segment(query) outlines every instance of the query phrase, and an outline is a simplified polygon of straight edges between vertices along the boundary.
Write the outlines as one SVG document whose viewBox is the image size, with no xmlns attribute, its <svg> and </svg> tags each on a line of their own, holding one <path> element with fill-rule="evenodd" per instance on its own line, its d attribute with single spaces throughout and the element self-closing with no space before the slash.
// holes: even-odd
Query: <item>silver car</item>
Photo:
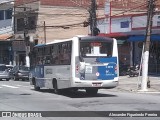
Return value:
<svg viewBox="0 0 160 120">
<path fill-rule="evenodd" d="M 0 81 L 4 79 L 7 81 L 11 80 L 10 79 L 10 73 L 11 67 L 9 66 L 8 68 L 8 66 L 4 64 L 0 64 Z"/>
<path fill-rule="evenodd" d="M 20 79 L 24 80 L 28 80 L 29 78 L 29 67 L 23 66 L 14 66 L 12 70 L 10 72 L 11 79 L 12 77 L 15 81 Z"/>
</svg>

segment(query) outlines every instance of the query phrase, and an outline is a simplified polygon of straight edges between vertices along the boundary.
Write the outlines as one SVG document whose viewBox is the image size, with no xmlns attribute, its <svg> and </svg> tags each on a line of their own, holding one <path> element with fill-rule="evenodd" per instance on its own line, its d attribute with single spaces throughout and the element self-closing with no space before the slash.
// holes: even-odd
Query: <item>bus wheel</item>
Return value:
<svg viewBox="0 0 160 120">
<path fill-rule="evenodd" d="M 53 84 L 54 92 L 55 94 L 59 94 L 58 85 L 57 84 L 57 80 L 53 80 Z"/>
<path fill-rule="evenodd" d="M 34 90 L 39 91 L 40 89 L 40 87 L 38 86 L 36 86 L 36 82 L 35 79 L 33 80 Z"/>
<path fill-rule="evenodd" d="M 87 88 L 86 91 L 87 94 L 90 95 L 96 95 L 98 91 L 98 89 L 96 88 Z"/>
</svg>

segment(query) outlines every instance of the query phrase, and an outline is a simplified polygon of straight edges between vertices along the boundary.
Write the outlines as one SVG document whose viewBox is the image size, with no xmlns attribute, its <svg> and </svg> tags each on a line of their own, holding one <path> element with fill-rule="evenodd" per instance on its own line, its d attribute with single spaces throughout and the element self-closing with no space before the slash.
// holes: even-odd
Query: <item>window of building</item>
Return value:
<svg viewBox="0 0 160 120">
<path fill-rule="evenodd" d="M 122 29 L 123 28 L 129 28 L 129 21 L 124 21 L 120 23 Z"/>
<path fill-rule="evenodd" d="M 32 17 L 28 17 L 29 30 L 34 30 L 36 28 L 36 24 L 35 20 L 36 22 L 36 17 L 34 16 L 30 16 Z"/>
<path fill-rule="evenodd" d="M 160 26 L 160 21 L 157 21 L 157 26 Z"/>
<path fill-rule="evenodd" d="M 18 20 L 17 18 L 17 31 L 23 31 L 24 29 L 24 19 L 23 18 L 19 18 Z"/>
<path fill-rule="evenodd" d="M 0 20 L 4 20 L 4 10 L 0 10 Z"/>
<path fill-rule="evenodd" d="M 7 9 L 9 10 L 5 10 L 5 19 L 12 19 L 12 9 Z"/>
</svg>

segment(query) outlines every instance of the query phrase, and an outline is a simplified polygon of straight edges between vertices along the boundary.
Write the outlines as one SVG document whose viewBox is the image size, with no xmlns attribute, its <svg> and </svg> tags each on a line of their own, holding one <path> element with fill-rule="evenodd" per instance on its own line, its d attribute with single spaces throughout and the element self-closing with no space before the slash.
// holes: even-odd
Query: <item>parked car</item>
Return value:
<svg viewBox="0 0 160 120">
<path fill-rule="evenodd" d="M 13 69 L 13 65 L 6 65 L 6 66 L 9 71 Z"/>
<path fill-rule="evenodd" d="M 17 66 L 13 67 L 14 68 L 10 71 L 10 75 L 15 81 L 20 79 L 24 80 L 28 80 L 29 78 L 29 67 L 23 66 Z"/>
<path fill-rule="evenodd" d="M 6 79 L 4 80 L 8 81 L 12 78 L 10 76 L 10 72 L 13 67 L 13 66 L 10 65 L 0 64 L 0 80 Z"/>
</svg>

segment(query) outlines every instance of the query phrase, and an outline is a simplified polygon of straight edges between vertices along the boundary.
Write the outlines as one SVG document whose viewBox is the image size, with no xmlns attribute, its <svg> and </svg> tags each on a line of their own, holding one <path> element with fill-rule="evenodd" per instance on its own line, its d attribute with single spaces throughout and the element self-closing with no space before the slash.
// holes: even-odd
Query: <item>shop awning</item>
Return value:
<svg viewBox="0 0 160 120">
<path fill-rule="evenodd" d="M 114 37 L 126 37 L 127 35 L 123 33 L 105 33 L 107 34 L 103 33 L 100 33 L 99 36 Z"/>
<path fill-rule="evenodd" d="M 145 41 L 145 36 L 143 35 L 136 35 L 134 36 L 130 36 L 128 39 L 129 42 L 136 42 L 141 41 Z M 160 41 L 160 35 L 151 35 L 151 41 Z"/>
<path fill-rule="evenodd" d="M 0 41 L 5 41 L 11 38 L 13 35 L 9 34 L 1 34 L 0 37 Z"/>
</svg>

